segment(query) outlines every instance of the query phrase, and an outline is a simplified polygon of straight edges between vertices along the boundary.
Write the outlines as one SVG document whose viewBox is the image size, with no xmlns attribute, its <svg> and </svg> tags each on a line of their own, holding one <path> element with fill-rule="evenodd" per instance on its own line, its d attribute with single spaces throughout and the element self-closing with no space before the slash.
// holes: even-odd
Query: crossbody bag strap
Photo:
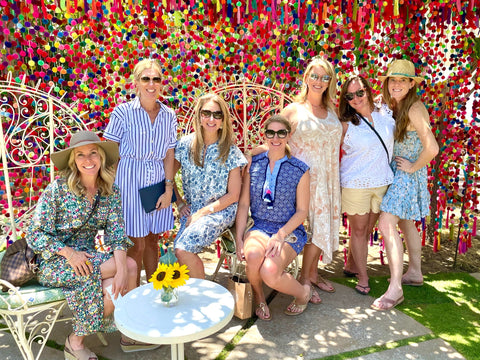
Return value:
<svg viewBox="0 0 480 360">
<path fill-rule="evenodd" d="M 77 234 L 79 230 L 83 228 L 92 216 L 96 209 L 99 203 L 100 199 L 100 195 L 98 192 L 97 194 L 94 205 L 92 209 L 87 218 L 80 227 L 76 228 L 69 238 L 63 241 L 65 242 L 71 239 Z"/>
<path fill-rule="evenodd" d="M 390 156 L 387 148 L 382 138 L 375 129 L 361 114 L 357 113 L 357 114 L 371 129 L 377 136 L 381 142 L 384 148 L 387 155 L 387 160 L 389 164 L 390 162 Z"/>
</svg>

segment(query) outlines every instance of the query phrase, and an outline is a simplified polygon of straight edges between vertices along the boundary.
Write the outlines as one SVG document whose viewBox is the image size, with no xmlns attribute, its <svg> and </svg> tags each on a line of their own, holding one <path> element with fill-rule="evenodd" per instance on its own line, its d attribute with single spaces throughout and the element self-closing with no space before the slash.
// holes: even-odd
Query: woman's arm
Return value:
<svg viewBox="0 0 480 360">
<path fill-rule="evenodd" d="M 412 173 L 424 167 L 438 154 L 439 148 L 438 144 L 430 128 L 429 115 L 427 110 L 423 104 L 419 101 L 411 106 L 409 113 L 410 125 L 414 127 L 419 137 L 423 147 L 423 149 L 418 158 L 415 162 L 411 162 L 404 158 L 398 157 L 396 158 L 397 164 L 397 168 L 408 173 Z"/>
<path fill-rule="evenodd" d="M 187 222 L 187 225 L 193 223 L 201 217 L 207 215 L 220 211 L 226 208 L 232 204 L 238 202 L 240 194 L 242 182 L 241 179 L 241 172 L 240 167 L 236 167 L 229 172 L 228 182 L 227 189 L 227 193 L 221 197 L 217 200 L 211 203 L 195 212 Z"/>
<path fill-rule="evenodd" d="M 122 250 L 115 250 L 113 256 L 115 262 L 115 266 L 116 270 L 113 278 L 112 289 L 112 294 L 116 300 L 119 294 L 123 294 L 126 289 L 127 289 L 128 285 L 128 272 L 126 259 L 127 255 L 126 251 Z"/>
<path fill-rule="evenodd" d="M 174 171 L 174 147 L 167 150 L 164 160 L 163 158 L 165 177 L 165 192 L 161 195 L 157 201 L 156 205 L 157 209 L 162 209 L 166 208 L 170 205 L 173 191 L 173 180 L 175 172 Z"/>
<path fill-rule="evenodd" d="M 280 228 L 276 234 L 272 235 L 267 244 L 265 256 L 279 256 L 283 247 L 285 239 L 292 232 L 300 225 L 301 225 L 308 215 L 310 192 L 310 180 L 309 171 L 307 171 L 302 176 L 297 186 L 296 193 L 296 212 L 285 225 Z"/>
<path fill-rule="evenodd" d="M 244 260 L 244 253 L 243 251 L 245 230 L 247 226 L 248 218 L 248 213 L 250 205 L 250 175 L 248 172 L 244 172 L 243 178 L 241 192 L 237 210 L 236 218 L 235 222 L 236 234 L 235 238 L 236 244 L 236 252 L 237 256 L 240 260 Z"/>
<path fill-rule="evenodd" d="M 174 190 L 176 197 L 176 203 L 180 218 L 184 216 L 189 216 L 190 214 L 190 205 L 185 202 L 185 201 L 180 194 L 177 187 L 176 182 L 174 182 Z M 180 170 L 181 164 L 176 158 L 174 161 L 174 174 L 176 174 Z"/>
</svg>

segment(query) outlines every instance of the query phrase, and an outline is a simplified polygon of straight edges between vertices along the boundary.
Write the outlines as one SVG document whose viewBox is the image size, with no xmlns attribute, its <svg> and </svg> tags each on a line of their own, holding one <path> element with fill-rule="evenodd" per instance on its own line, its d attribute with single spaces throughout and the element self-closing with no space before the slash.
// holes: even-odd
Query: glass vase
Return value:
<svg viewBox="0 0 480 360">
<path fill-rule="evenodd" d="M 179 297 L 178 292 L 178 288 L 174 288 L 170 286 L 166 286 L 168 287 L 162 287 L 161 291 L 161 295 L 160 299 L 162 304 L 167 307 L 175 306 L 177 304 Z"/>
</svg>

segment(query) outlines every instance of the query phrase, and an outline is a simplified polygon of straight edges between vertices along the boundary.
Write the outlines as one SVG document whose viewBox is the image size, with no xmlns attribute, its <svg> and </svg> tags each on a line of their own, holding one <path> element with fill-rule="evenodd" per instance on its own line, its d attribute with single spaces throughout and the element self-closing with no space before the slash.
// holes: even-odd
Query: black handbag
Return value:
<svg viewBox="0 0 480 360">
<path fill-rule="evenodd" d="M 0 263 L 0 278 L 9 282 L 15 286 L 21 286 L 30 280 L 36 277 L 39 270 L 37 262 L 37 254 L 29 247 L 25 238 L 22 238 L 9 245 Z M 88 217 L 80 227 L 74 230 L 70 237 L 67 240 L 71 239 L 88 221 L 90 219 L 98 205 L 101 196 L 98 193 L 93 207 Z M 3 285 L 2 291 L 8 291 L 7 287 Z"/>
</svg>

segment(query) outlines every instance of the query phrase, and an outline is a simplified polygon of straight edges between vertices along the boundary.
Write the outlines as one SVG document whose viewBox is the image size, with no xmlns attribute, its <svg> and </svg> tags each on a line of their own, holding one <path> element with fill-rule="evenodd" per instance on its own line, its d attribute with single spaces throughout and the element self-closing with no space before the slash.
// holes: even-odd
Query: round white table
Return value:
<svg viewBox="0 0 480 360">
<path fill-rule="evenodd" d="M 160 291 L 155 290 L 151 283 L 138 287 L 115 301 L 115 309 L 114 314 L 115 322 L 120 332 L 138 341 L 156 344 L 171 344 L 171 358 L 177 360 L 184 360 L 184 343 L 204 338 L 222 329 L 232 318 L 234 311 L 234 299 L 228 290 L 216 283 L 207 280 L 197 279 L 189 279 L 185 285 L 178 288 L 179 292 L 179 301 L 174 307 L 166 307 L 160 301 Z"/>
</svg>

